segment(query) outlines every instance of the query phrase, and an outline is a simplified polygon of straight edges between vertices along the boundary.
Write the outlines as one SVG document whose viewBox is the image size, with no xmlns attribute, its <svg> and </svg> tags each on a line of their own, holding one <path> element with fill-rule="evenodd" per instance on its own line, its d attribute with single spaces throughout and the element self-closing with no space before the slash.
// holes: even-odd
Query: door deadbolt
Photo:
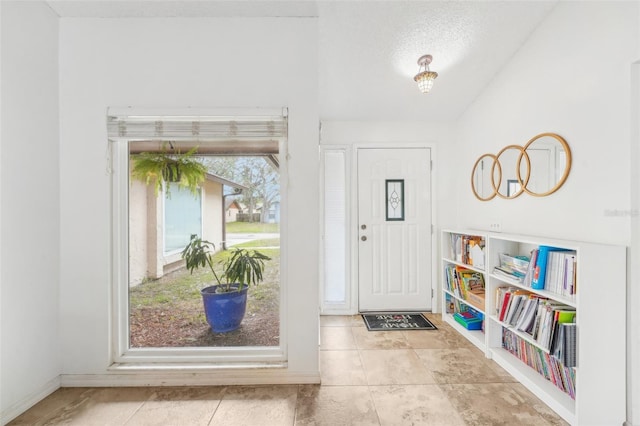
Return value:
<svg viewBox="0 0 640 426">
<path fill-rule="evenodd" d="M 364 224 L 362 226 L 361 224 L 361 229 L 364 230 L 368 227 Z"/>
</svg>

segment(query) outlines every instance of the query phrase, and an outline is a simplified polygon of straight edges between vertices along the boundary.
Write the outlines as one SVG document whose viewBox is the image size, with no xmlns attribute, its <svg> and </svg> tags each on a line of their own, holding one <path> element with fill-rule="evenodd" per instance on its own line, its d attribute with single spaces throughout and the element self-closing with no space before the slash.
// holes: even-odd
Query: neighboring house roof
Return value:
<svg viewBox="0 0 640 426">
<path fill-rule="evenodd" d="M 217 182 L 223 185 L 231 187 L 238 190 L 237 193 L 247 189 L 249 188 L 245 186 L 222 177 L 211 173 L 206 173 L 206 179 L 210 181 Z"/>
<path fill-rule="evenodd" d="M 241 211 L 242 209 L 241 205 L 239 204 L 237 200 L 230 198 L 226 198 L 225 201 L 225 210 L 227 210 L 232 207 L 236 208 L 236 209 Z"/>
</svg>

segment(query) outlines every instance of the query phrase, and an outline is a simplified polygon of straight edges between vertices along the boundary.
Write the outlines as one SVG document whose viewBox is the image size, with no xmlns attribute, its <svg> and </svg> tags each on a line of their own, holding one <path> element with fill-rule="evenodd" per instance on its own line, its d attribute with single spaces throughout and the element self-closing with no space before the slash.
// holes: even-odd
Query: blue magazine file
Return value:
<svg viewBox="0 0 640 426">
<path fill-rule="evenodd" d="M 546 269 L 547 265 L 548 253 L 551 251 L 571 251 L 567 249 L 541 245 L 538 249 L 539 250 L 538 254 L 531 284 L 531 289 L 543 290 L 545 286 Z"/>
</svg>

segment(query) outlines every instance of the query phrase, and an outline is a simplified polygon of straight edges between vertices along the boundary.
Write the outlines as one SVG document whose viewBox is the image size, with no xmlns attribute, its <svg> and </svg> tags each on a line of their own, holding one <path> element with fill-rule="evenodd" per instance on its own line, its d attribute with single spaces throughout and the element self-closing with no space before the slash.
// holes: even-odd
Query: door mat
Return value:
<svg viewBox="0 0 640 426">
<path fill-rule="evenodd" d="M 376 313 L 372 314 L 361 314 L 369 331 L 381 331 L 404 330 L 436 330 L 437 328 L 423 315 L 419 313 Z"/>
</svg>

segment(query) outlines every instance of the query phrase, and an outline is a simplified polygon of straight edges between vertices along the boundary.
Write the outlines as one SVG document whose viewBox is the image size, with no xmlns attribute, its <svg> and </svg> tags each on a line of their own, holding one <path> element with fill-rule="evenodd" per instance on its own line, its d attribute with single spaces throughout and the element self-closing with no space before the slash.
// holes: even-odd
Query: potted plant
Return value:
<svg viewBox="0 0 640 426">
<path fill-rule="evenodd" d="M 170 154 L 166 152 L 143 152 L 133 156 L 133 162 L 132 177 L 142 181 L 148 185 L 153 179 L 155 183 L 155 192 L 156 196 L 165 183 L 174 182 L 188 189 L 195 195 L 200 184 L 204 181 L 207 168 L 195 158 L 193 156 L 198 147 L 194 147 L 186 153 L 182 154 L 178 153 Z M 169 185 L 165 185 L 167 193 L 169 193 Z"/>
<path fill-rule="evenodd" d="M 231 249 L 231 253 L 227 260 L 223 262 L 223 273 L 219 276 L 215 271 L 212 257 L 215 247 L 213 243 L 203 240 L 196 235 L 191 235 L 190 242 L 182 252 L 182 257 L 186 262 L 186 266 L 190 272 L 199 267 L 209 267 L 217 284 L 205 287 L 201 291 L 206 319 L 213 332 L 220 333 L 232 331 L 238 328 L 246 312 L 247 293 L 250 285 L 260 283 L 263 279 L 264 262 L 271 258 L 258 251 L 238 248 Z"/>
</svg>

